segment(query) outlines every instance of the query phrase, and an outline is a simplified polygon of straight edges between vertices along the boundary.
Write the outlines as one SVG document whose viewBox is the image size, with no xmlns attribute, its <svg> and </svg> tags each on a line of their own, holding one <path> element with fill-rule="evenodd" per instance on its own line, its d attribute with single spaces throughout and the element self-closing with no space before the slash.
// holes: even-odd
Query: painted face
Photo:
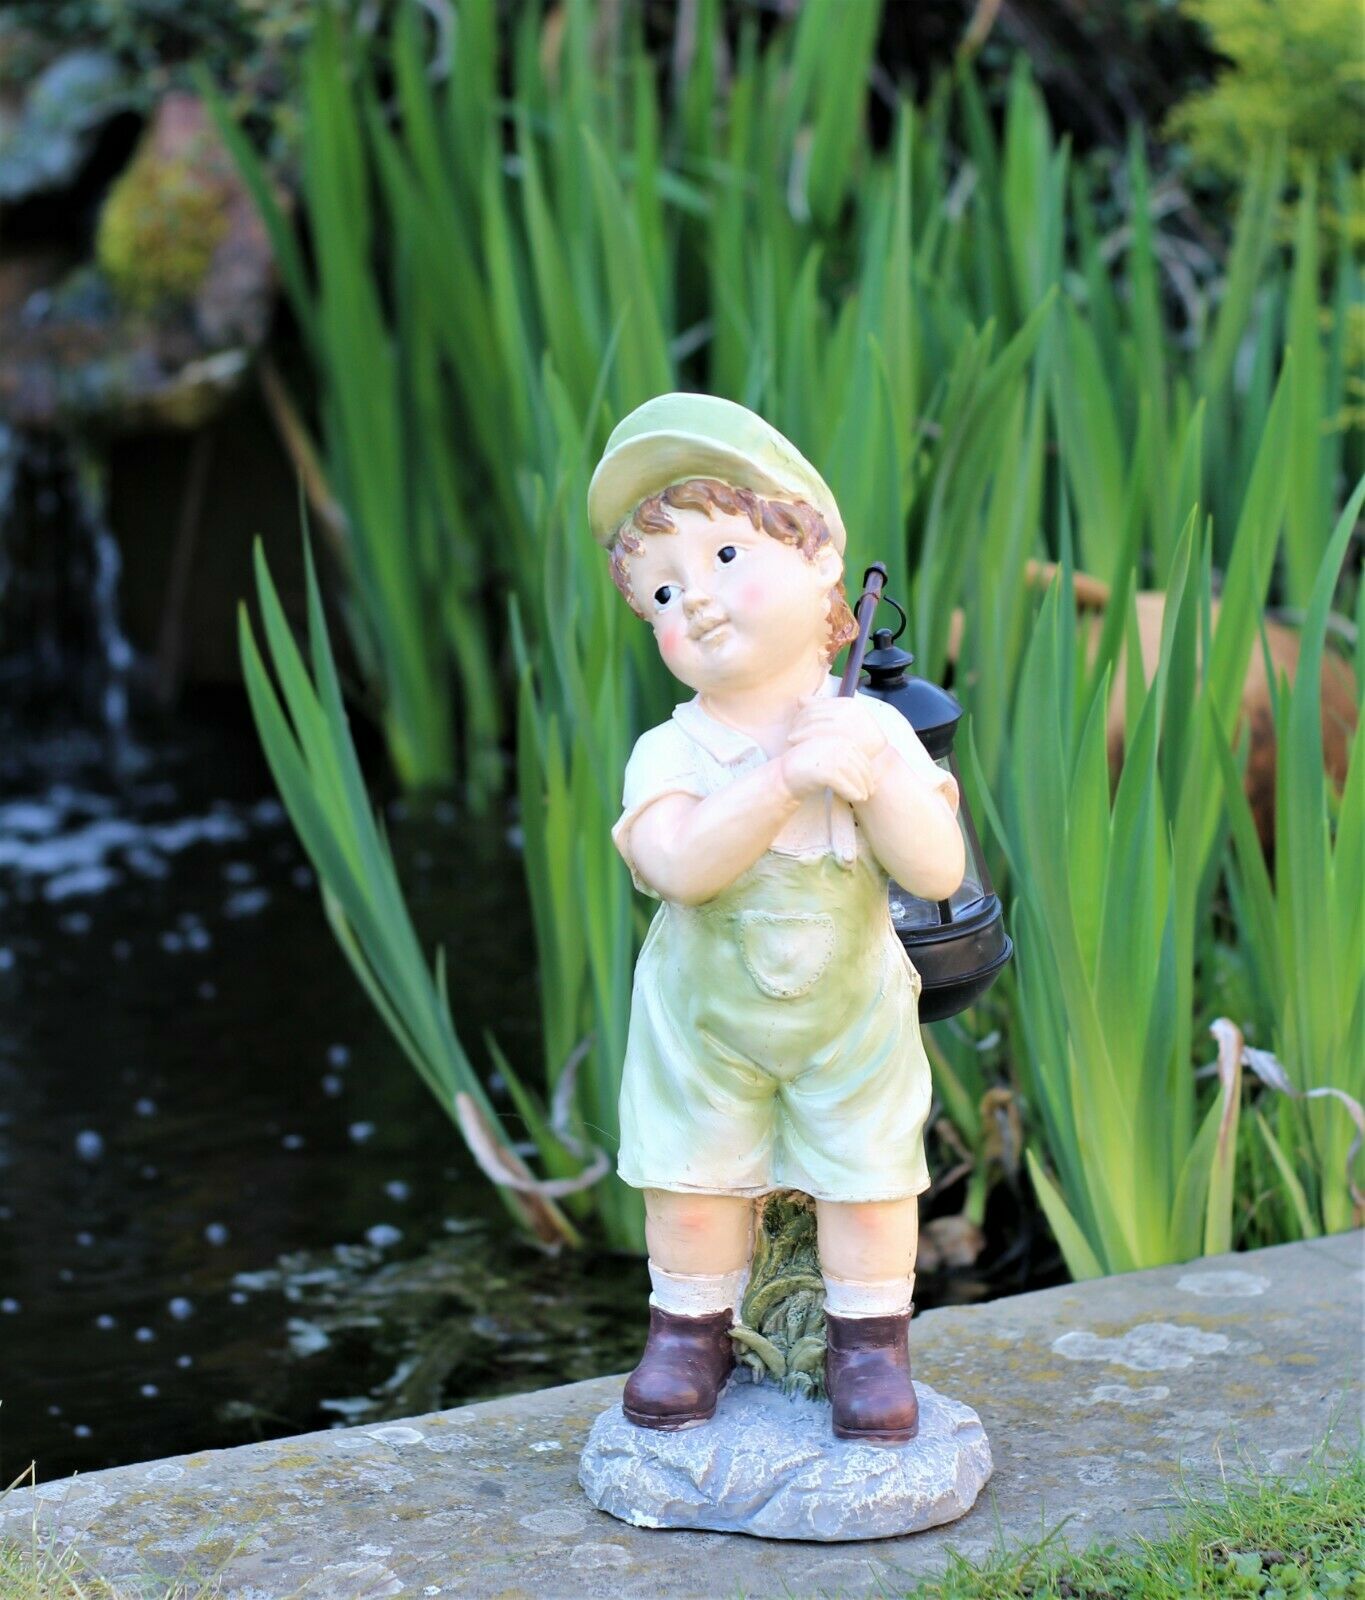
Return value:
<svg viewBox="0 0 1365 1600">
<path fill-rule="evenodd" d="M 701 693 L 754 686 L 824 647 L 828 634 L 829 592 L 843 571 L 838 553 L 828 544 L 810 561 L 797 548 L 754 528 L 745 515 L 670 509 L 677 531 L 646 535 L 642 551 L 629 559 L 629 579 L 636 600 L 653 626 L 662 657 L 676 678 Z"/>
</svg>

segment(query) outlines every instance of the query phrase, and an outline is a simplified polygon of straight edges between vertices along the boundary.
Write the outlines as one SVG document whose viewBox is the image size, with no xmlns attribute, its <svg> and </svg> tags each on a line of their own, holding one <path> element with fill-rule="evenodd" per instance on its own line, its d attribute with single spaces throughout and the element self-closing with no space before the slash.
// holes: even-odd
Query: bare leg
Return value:
<svg viewBox="0 0 1365 1600">
<path fill-rule="evenodd" d="M 913 1271 L 918 1239 L 918 1199 L 912 1196 L 905 1200 L 857 1203 L 817 1202 L 818 1238 L 822 1269 L 832 1276 L 852 1282 L 873 1283 L 905 1278 Z"/>
<path fill-rule="evenodd" d="M 724 1195 L 701 1195 L 647 1188 L 645 1193 L 647 1247 L 651 1262 L 668 1272 L 691 1275 L 731 1273 L 746 1266 L 750 1258 L 753 1203 L 746 1197 Z"/>
</svg>

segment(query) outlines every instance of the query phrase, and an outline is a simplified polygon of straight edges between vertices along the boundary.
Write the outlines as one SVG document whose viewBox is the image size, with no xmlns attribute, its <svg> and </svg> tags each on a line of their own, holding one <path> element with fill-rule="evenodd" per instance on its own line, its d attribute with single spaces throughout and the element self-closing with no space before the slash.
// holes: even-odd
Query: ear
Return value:
<svg viewBox="0 0 1365 1600">
<path fill-rule="evenodd" d="M 823 583 L 830 587 L 839 582 L 843 575 L 844 565 L 842 558 L 832 543 L 826 543 L 820 547 L 815 556 L 816 566 Z"/>
</svg>

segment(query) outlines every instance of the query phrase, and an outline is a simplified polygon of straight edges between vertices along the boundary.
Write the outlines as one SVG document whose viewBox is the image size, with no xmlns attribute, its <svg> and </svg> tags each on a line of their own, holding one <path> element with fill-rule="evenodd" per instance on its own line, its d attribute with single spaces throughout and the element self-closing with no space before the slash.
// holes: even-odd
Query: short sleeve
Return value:
<svg viewBox="0 0 1365 1600">
<path fill-rule="evenodd" d="M 959 786 L 952 773 L 937 765 L 907 719 L 893 707 L 874 696 L 868 695 L 883 731 L 889 742 L 916 776 L 927 786 L 942 793 L 954 815 L 959 810 Z"/>
<path fill-rule="evenodd" d="M 698 764 L 696 748 L 675 722 L 650 729 L 637 740 L 624 774 L 622 814 L 612 830 L 613 841 L 630 871 L 636 888 L 652 898 L 661 898 L 640 876 L 630 846 L 631 831 L 640 814 L 657 800 L 669 794 L 681 793 L 704 798 L 709 791 Z"/>
</svg>

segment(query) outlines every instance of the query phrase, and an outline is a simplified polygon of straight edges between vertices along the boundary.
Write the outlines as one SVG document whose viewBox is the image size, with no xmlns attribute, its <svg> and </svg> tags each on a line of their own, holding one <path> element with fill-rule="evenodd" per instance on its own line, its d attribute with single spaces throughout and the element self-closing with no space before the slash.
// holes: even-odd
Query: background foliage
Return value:
<svg viewBox="0 0 1365 1600">
<path fill-rule="evenodd" d="M 404 783 L 459 786 L 471 807 L 497 806 L 515 788 L 536 930 L 544 1053 L 533 1073 L 489 1047 L 547 1175 L 569 1181 L 599 1145 L 611 1152 L 633 958 L 645 921 L 608 839 L 632 737 L 665 714 L 673 693 L 646 634 L 622 608 L 585 526 L 586 480 L 614 421 L 653 392 L 697 386 L 753 405 L 796 441 L 832 483 L 850 530 L 849 570 L 881 557 L 909 611 L 918 671 L 952 679 L 970 714 L 969 799 L 993 821 L 991 850 L 1017 935 L 1019 962 L 977 1010 L 937 1029 L 931 1046 L 941 1104 L 973 1166 L 966 1206 L 979 1219 L 988 1187 L 1008 1165 L 992 1107 L 1021 1115 L 1031 1178 L 1073 1272 L 1117 1270 L 1349 1222 L 1345 1111 L 1253 1088 L 1238 1056 L 1206 1087 L 1207 1026 L 1225 1013 L 1303 1089 L 1323 1081 L 1365 1097 L 1357 850 L 1341 832 L 1365 786 L 1358 739 L 1342 799 L 1311 740 L 1330 610 L 1358 604 L 1356 573 L 1337 585 L 1354 528 L 1363 458 L 1353 325 L 1362 283 L 1350 228 L 1323 227 L 1322 195 L 1348 207 L 1358 176 L 1351 139 L 1310 150 L 1248 124 L 1233 221 L 1216 237 L 1138 125 L 1121 148 L 1078 160 L 1021 55 L 995 80 L 964 56 L 916 98 L 878 77 L 879 5 L 811 0 L 789 19 L 700 0 L 666 56 L 648 36 L 643 7 L 498 8 L 464 0 L 449 51 L 411 4 L 377 37 L 324 10 L 302 61 L 301 234 L 274 204 L 263 166 L 222 101 L 216 111 L 266 217 L 316 387 L 317 504 L 343 586 L 345 624 Z M 474 1073 L 410 926 L 372 833 L 314 604 L 311 677 L 283 631 L 262 570 L 268 648 L 286 699 L 274 698 L 248 625 L 243 637 L 257 717 L 287 804 L 323 880 L 334 929 L 393 1029 L 454 1118 L 453 1086 Z M 1305 616 L 1306 680 L 1278 694 L 1283 745 L 1275 871 L 1258 870 L 1238 779 L 1240 689 L 1270 602 Z M 591 1219 L 614 1243 L 640 1244 L 638 1197 L 608 1176 L 556 1203 L 564 1238 Z M 1167 592 L 1159 661 L 1149 684 L 1137 671 L 1139 589 Z M 1095 629 L 1077 614 L 1076 568 L 1101 581 L 1109 603 Z M 1294 955 L 1319 936 L 1343 941 L 1331 982 Z M 1111 789 L 1106 726 L 1118 711 L 1123 774 Z"/>
</svg>

